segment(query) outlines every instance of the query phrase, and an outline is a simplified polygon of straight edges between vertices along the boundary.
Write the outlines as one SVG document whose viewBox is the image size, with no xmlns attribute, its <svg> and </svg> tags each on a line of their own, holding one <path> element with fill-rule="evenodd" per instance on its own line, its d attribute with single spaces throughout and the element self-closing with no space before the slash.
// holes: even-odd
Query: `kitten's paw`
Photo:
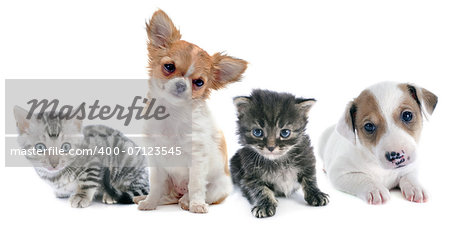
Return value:
<svg viewBox="0 0 450 228">
<path fill-rule="evenodd" d="M 423 203 L 427 201 L 428 199 L 428 195 L 426 191 L 419 185 L 413 186 L 415 185 L 409 184 L 406 185 L 401 188 L 401 189 L 403 196 L 409 201 L 419 203 Z"/>
<path fill-rule="evenodd" d="M 366 192 L 362 197 L 364 200 L 370 204 L 375 205 L 383 204 L 389 200 L 390 198 L 390 194 L 388 189 L 384 187 L 374 187 L 374 188 Z"/>
<path fill-rule="evenodd" d="M 208 211 L 208 209 L 209 205 L 205 203 L 200 203 L 190 202 L 189 209 L 190 212 L 197 213 L 207 213 Z"/>
<path fill-rule="evenodd" d="M 69 200 L 70 203 L 73 208 L 84 208 L 90 205 L 91 201 L 85 197 L 78 195 L 80 194 L 76 194 L 72 196 L 71 196 Z"/>
<path fill-rule="evenodd" d="M 70 194 L 63 193 L 59 193 L 55 192 L 55 196 L 58 198 L 69 198 L 70 196 Z"/>
<path fill-rule="evenodd" d="M 308 194 L 305 196 L 305 200 L 309 205 L 314 206 L 324 206 L 328 204 L 329 202 L 329 198 L 328 194 L 319 191 L 317 192 L 316 192 Z"/>
<path fill-rule="evenodd" d="M 133 201 L 135 204 L 139 204 L 139 202 L 145 200 L 147 196 L 148 195 L 141 195 L 139 196 L 133 197 Z"/>
<path fill-rule="evenodd" d="M 157 204 L 155 203 L 150 202 L 147 200 L 143 200 L 138 203 L 138 209 L 141 210 L 155 210 L 157 206 Z"/>
<path fill-rule="evenodd" d="M 183 195 L 178 201 L 180 206 L 183 210 L 189 210 L 189 203 L 188 194 Z"/>
<path fill-rule="evenodd" d="M 274 216 L 276 212 L 276 206 L 271 204 L 267 205 L 260 205 L 253 207 L 253 209 L 251 211 L 253 215 L 257 218 L 264 218 Z"/>
<path fill-rule="evenodd" d="M 115 204 L 118 202 L 112 198 L 109 194 L 105 193 L 104 193 L 102 198 L 102 202 L 106 204 Z"/>
</svg>

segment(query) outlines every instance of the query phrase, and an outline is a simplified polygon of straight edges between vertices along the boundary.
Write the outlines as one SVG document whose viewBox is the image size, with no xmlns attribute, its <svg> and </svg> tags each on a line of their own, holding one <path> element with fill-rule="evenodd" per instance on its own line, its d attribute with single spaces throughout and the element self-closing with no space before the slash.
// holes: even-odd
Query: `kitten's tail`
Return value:
<svg viewBox="0 0 450 228">
<path fill-rule="evenodd" d="M 105 168 L 104 170 L 103 185 L 105 192 L 111 196 L 117 203 L 122 204 L 132 204 L 133 202 L 133 197 L 136 195 L 132 192 L 122 191 L 112 186 L 111 181 L 111 174 L 109 168 Z M 144 190 L 143 194 L 147 194 L 146 190 Z"/>
</svg>

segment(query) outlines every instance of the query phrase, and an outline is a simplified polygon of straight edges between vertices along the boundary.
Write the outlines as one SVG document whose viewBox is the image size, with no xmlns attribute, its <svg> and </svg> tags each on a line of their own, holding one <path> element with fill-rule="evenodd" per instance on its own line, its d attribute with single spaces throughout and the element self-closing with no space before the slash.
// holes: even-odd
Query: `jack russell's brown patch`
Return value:
<svg viewBox="0 0 450 228">
<path fill-rule="evenodd" d="M 380 140 L 382 136 L 386 131 L 386 127 L 387 123 L 382 113 L 378 103 L 374 95 L 368 90 L 364 90 L 353 102 L 349 108 L 347 122 L 349 124 L 350 128 L 355 130 L 358 137 L 362 144 L 369 148 L 376 146 Z M 369 122 L 374 124 L 376 126 L 376 130 L 372 133 L 367 132 L 364 128 L 364 125 Z"/>
</svg>

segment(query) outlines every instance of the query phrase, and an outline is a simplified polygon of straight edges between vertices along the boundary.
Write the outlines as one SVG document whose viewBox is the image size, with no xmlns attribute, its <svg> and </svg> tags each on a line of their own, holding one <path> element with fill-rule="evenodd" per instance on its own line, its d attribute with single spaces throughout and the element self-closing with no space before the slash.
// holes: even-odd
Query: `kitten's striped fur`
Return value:
<svg viewBox="0 0 450 228">
<path fill-rule="evenodd" d="M 24 149 L 34 148 L 37 143 L 44 144 L 47 148 L 54 147 L 60 148 L 62 144 L 69 143 L 73 149 L 93 149 L 97 146 L 97 152 L 101 148 L 117 148 L 125 153 L 106 155 L 97 154 L 93 155 L 33 155 L 27 157 L 33 165 L 39 176 L 53 187 L 56 196 L 61 198 L 70 197 L 71 207 L 85 207 L 89 205 L 95 196 L 102 197 L 102 201 L 109 204 L 116 203 L 132 203 L 133 196 L 148 194 L 148 172 L 146 168 L 146 159 L 139 155 L 128 155 L 127 152 L 129 147 L 136 147 L 135 143 L 118 131 L 103 125 L 96 125 L 86 126 L 81 136 L 81 122 L 77 120 L 67 120 L 44 113 L 39 120 L 35 115 L 28 121 L 25 117 L 28 111 L 16 106 L 14 110 L 19 132 L 19 145 Z"/>
</svg>

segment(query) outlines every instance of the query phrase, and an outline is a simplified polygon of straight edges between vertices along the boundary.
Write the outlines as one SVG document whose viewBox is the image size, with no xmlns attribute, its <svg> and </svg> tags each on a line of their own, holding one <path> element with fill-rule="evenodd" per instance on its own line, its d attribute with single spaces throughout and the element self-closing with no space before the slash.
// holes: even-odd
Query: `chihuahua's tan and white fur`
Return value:
<svg viewBox="0 0 450 228">
<path fill-rule="evenodd" d="M 190 165 L 173 164 L 171 156 L 150 156 L 151 171 L 150 180 L 150 194 L 145 197 L 138 197 L 134 199 L 140 210 L 153 210 L 159 205 L 174 204 L 179 203 L 181 208 L 197 213 L 208 213 L 208 205 L 219 203 L 225 199 L 232 190 L 232 185 L 228 165 L 226 145 L 223 134 L 216 126 L 206 103 L 211 91 L 222 88 L 228 84 L 239 80 L 248 65 L 246 61 L 218 53 L 211 56 L 206 52 L 194 44 L 181 40 L 181 35 L 167 15 L 159 9 L 153 16 L 147 25 L 149 62 L 150 74 L 148 98 L 155 98 L 156 102 L 163 105 L 170 116 L 164 121 L 153 119 L 146 121 L 147 146 L 164 145 L 179 145 Z"/>
</svg>

